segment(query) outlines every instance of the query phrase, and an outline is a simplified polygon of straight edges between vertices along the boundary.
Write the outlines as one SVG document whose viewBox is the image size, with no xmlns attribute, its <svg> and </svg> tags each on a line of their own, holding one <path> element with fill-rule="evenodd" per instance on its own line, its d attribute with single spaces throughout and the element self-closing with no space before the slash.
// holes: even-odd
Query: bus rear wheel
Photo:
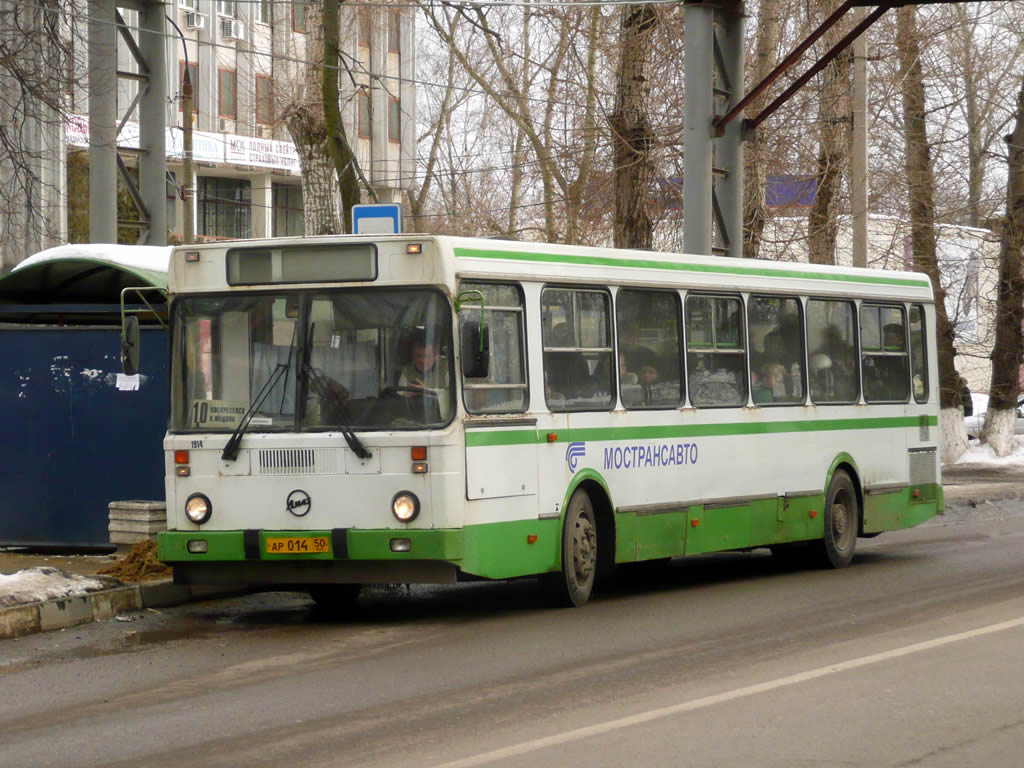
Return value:
<svg viewBox="0 0 1024 768">
<path fill-rule="evenodd" d="M 847 472 L 840 469 L 835 472 L 826 493 L 824 521 L 824 537 L 817 545 L 820 562 L 826 567 L 841 568 L 848 566 L 853 558 L 859 527 L 859 505 L 854 484 Z"/>
<path fill-rule="evenodd" d="M 351 611 L 355 604 L 361 589 L 361 584 L 322 584 L 309 586 L 307 591 L 319 610 L 332 614 L 341 614 Z"/>
<path fill-rule="evenodd" d="M 566 607 L 580 607 L 590 599 L 596 577 L 598 552 L 596 516 L 591 499 L 584 489 L 578 488 L 570 498 L 565 516 L 562 534 L 562 567 L 560 573 L 552 574 L 548 577 L 548 584 L 554 603 Z"/>
</svg>

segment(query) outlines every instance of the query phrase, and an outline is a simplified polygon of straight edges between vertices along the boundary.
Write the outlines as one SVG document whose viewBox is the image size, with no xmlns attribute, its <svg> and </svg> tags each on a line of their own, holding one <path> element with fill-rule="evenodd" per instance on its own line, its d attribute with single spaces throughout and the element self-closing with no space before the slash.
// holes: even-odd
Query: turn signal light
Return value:
<svg viewBox="0 0 1024 768">
<path fill-rule="evenodd" d="M 174 453 L 174 458 L 175 464 L 189 464 L 189 450 L 176 450 Z"/>
<path fill-rule="evenodd" d="M 411 459 L 414 461 L 425 461 L 427 458 L 427 446 L 413 446 L 411 449 Z"/>
<path fill-rule="evenodd" d="M 410 243 L 406 245 L 406 253 L 411 255 L 420 254 L 422 253 L 422 244 L 418 243 Z"/>
<path fill-rule="evenodd" d="M 547 442 L 552 443 L 557 441 L 558 437 L 557 433 L 548 432 L 546 438 L 547 438 Z"/>
</svg>

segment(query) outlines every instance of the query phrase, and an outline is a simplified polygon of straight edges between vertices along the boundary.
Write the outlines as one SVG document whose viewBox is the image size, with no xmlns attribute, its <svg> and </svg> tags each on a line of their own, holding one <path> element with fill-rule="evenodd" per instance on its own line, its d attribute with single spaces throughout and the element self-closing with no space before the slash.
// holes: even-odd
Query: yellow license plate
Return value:
<svg viewBox="0 0 1024 768">
<path fill-rule="evenodd" d="M 265 553 L 270 554 L 303 554 L 330 553 L 329 537 L 321 536 L 312 537 L 281 537 L 267 538 L 265 542 Z"/>
</svg>

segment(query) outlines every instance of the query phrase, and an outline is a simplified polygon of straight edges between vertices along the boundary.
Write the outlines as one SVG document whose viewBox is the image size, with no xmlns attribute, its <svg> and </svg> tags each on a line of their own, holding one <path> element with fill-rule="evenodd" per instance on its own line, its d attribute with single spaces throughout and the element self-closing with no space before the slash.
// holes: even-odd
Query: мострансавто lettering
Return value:
<svg viewBox="0 0 1024 768">
<path fill-rule="evenodd" d="M 621 469 L 678 466 L 696 464 L 698 459 L 697 443 L 665 443 L 650 445 L 633 445 L 609 447 L 604 448 L 604 469 Z"/>
</svg>

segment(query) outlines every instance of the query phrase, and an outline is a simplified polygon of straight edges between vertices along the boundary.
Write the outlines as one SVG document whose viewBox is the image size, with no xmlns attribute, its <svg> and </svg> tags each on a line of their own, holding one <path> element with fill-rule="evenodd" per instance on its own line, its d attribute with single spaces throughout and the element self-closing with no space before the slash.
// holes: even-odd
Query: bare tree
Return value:
<svg viewBox="0 0 1024 768">
<path fill-rule="evenodd" d="M 652 223 L 648 209 L 651 181 L 651 146 L 653 138 L 648 115 L 651 89 L 650 76 L 650 60 L 653 36 L 658 19 L 652 4 L 643 3 L 624 5 L 621 12 L 621 41 L 616 92 L 616 109 L 609 119 L 613 132 L 615 176 L 614 246 L 621 248 L 650 248 L 652 244 Z"/>
<path fill-rule="evenodd" d="M 849 143 L 851 106 L 849 99 L 852 52 L 848 47 L 824 68 L 819 89 L 818 124 L 819 144 L 816 172 L 817 183 L 815 197 L 808 218 L 809 256 L 811 263 L 836 264 L 835 253 L 841 178 L 842 171 L 847 165 Z M 844 31 L 838 24 L 831 27 L 823 37 L 828 48 L 832 48 L 841 38 Z M 839 4 L 834 0 L 824 0 L 821 6 L 822 16 L 832 13 Z"/>
<path fill-rule="evenodd" d="M 936 247 L 934 216 L 934 180 L 926 127 L 926 101 L 916 21 L 916 7 L 904 6 L 898 10 L 898 31 L 905 143 L 905 170 L 910 211 L 913 265 L 931 278 L 935 296 L 936 326 L 937 336 L 943 461 L 953 461 L 966 449 L 966 434 L 958 375 L 954 367 L 953 352 L 953 329 L 946 314 L 945 295 L 940 279 Z"/>
<path fill-rule="evenodd" d="M 69 18 L 71 8 L 56 0 L 29 2 L 25 0 L 0 0 L 0 244 L 0 273 L 36 251 L 59 243 L 64 238 L 64 223 L 60 217 L 60 167 L 64 152 L 62 125 L 67 116 L 65 93 L 69 87 L 70 30 L 62 19 Z"/>
<path fill-rule="evenodd" d="M 1016 420 L 1016 402 L 1018 394 L 1018 379 L 1022 350 L 1022 321 L 1024 317 L 1024 278 L 1021 273 L 1024 242 L 1024 80 L 1017 101 L 1016 124 L 1012 134 L 1006 137 L 1008 148 L 1008 176 L 1006 210 L 1000 246 L 1000 265 L 998 286 L 996 339 L 992 355 L 992 372 L 989 405 L 985 418 L 982 439 L 986 440 L 998 456 L 1005 456 L 1011 452 Z"/>
</svg>

